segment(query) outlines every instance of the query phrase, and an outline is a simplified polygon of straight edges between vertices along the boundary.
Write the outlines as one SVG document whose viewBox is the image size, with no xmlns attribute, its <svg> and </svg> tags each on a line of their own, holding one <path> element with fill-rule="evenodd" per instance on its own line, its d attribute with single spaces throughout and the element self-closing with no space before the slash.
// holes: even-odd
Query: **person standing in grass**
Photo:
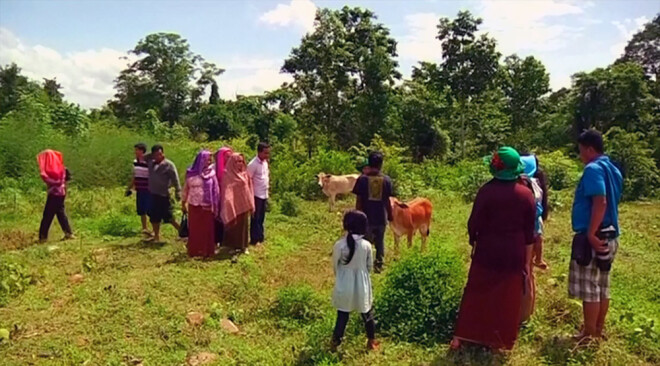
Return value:
<svg viewBox="0 0 660 366">
<path fill-rule="evenodd" d="M 243 253 L 248 255 L 248 221 L 250 216 L 254 214 L 255 210 L 254 192 L 252 186 L 252 181 L 248 174 L 244 156 L 237 153 L 233 153 L 229 157 L 226 163 L 225 170 L 222 180 L 221 193 L 222 209 L 221 207 L 221 216 L 224 227 L 224 236 L 222 245 L 229 248 Z"/>
<path fill-rule="evenodd" d="M 525 174 L 530 180 L 535 197 L 536 207 L 537 207 L 535 229 L 535 240 L 532 261 L 533 265 L 543 270 L 547 269 L 548 265 L 543 259 L 543 233 L 544 223 L 548 217 L 548 194 L 547 177 L 539 165 L 538 159 L 536 155 L 529 154 L 521 156 L 521 160 L 525 163 Z"/>
<path fill-rule="evenodd" d="M 376 151 L 369 154 L 368 161 L 368 167 L 363 168 L 363 173 L 356 182 L 352 192 L 356 195 L 356 209 L 365 213 L 368 219 L 367 238 L 375 244 L 376 250 L 376 258 L 374 267 L 375 273 L 380 273 L 383 269 L 385 252 L 384 238 L 387 222 L 393 220 L 392 209 L 390 201 L 390 197 L 392 194 L 392 183 L 389 177 L 381 173 L 383 162 L 383 157 L 382 153 Z"/>
<path fill-rule="evenodd" d="M 247 170 L 251 180 L 254 191 L 254 202 L 255 210 L 251 219 L 250 234 L 250 245 L 256 245 L 264 242 L 265 238 L 264 229 L 264 225 L 267 202 L 269 197 L 270 177 L 269 167 L 270 147 L 266 142 L 260 142 L 257 148 L 258 154 L 248 165 Z"/>
<path fill-rule="evenodd" d="M 578 263 L 577 252 L 572 253 L 569 271 L 569 296 L 582 300 L 584 321 L 582 329 L 574 338 L 581 339 L 586 337 L 601 338 L 610 301 L 610 269 L 619 245 L 618 240 L 619 233 L 618 206 L 621 198 L 623 181 L 622 174 L 604 153 L 603 139 L 601 133 L 595 130 L 587 130 L 580 135 L 578 139 L 580 158 L 585 165 L 584 172 L 576 189 L 572 211 L 572 226 L 575 233 L 574 248 L 577 240 L 581 241 L 590 255 L 582 265 Z"/>
<path fill-rule="evenodd" d="M 370 351 L 379 349 L 379 344 L 375 339 L 375 323 L 372 309 L 373 305 L 373 299 L 370 275 L 373 265 L 371 244 L 363 238 L 367 230 L 367 217 L 364 213 L 355 210 L 345 213 L 343 220 L 343 227 L 346 232 L 346 236 L 336 242 L 333 248 L 332 264 L 335 277 L 335 284 L 332 297 L 333 306 L 337 309 L 337 317 L 332 339 L 332 349 L 336 350 L 342 341 L 348 321 L 350 312 L 355 311 L 361 313 L 365 326 L 368 339 L 367 347 Z"/>
<path fill-rule="evenodd" d="M 512 348 L 517 338 L 522 310 L 522 304 L 527 274 L 531 272 L 530 264 L 534 234 L 536 207 L 533 194 L 526 182 L 521 179 L 524 166 L 517 151 L 510 147 L 502 147 L 487 160 L 494 178 L 482 186 L 478 191 L 468 223 L 469 243 L 473 248 L 472 260 L 457 319 L 454 337 L 451 343 L 451 349 L 459 349 L 463 341 L 484 345 L 495 350 Z"/>
<path fill-rule="evenodd" d="M 189 212 L 189 235 L 187 245 L 189 256 L 212 257 L 215 253 L 215 223 L 218 213 L 219 189 L 210 150 L 202 150 L 196 157 L 195 161 L 187 170 L 182 199 L 182 211 L 185 213 Z"/>
<path fill-rule="evenodd" d="M 37 160 L 42 180 L 47 184 L 47 199 L 42 218 L 39 231 L 39 241 L 43 242 L 47 241 L 49 230 L 53 219 L 56 215 L 64 235 L 64 240 L 72 239 L 74 236 L 67 217 L 64 204 L 66 193 L 66 183 L 69 179 L 68 171 L 64 165 L 62 155 L 60 152 L 48 149 L 43 151 L 37 155 Z"/>
<path fill-rule="evenodd" d="M 148 212 L 150 205 L 151 197 L 149 190 L 149 169 L 147 161 L 145 158 L 147 147 L 145 143 L 139 143 L 134 146 L 135 159 L 133 162 L 133 176 L 131 182 L 128 186 L 126 192 L 126 196 L 130 196 L 134 188 L 136 192 L 136 207 L 137 215 L 141 217 L 142 233 L 147 236 L 151 236 L 152 234 L 148 229 L 147 223 L 148 221 Z"/>
<path fill-rule="evenodd" d="M 181 226 L 174 220 L 170 198 L 169 188 L 174 186 L 176 202 L 180 200 L 181 187 L 177 170 L 173 162 L 165 158 L 163 146 L 157 144 L 151 147 L 151 154 L 145 156 L 148 164 L 149 174 L 149 190 L 151 194 L 151 203 L 149 211 L 150 220 L 154 230 L 154 235 L 153 240 L 160 243 L 160 230 L 161 222 L 172 224 L 178 232 Z"/>
<path fill-rule="evenodd" d="M 233 152 L 231 148 L 226 146 L 221 148 L 216 152 L 215 157 L 215 169 L 218 185 L 221 189 L 225 170 L 226 163 Z M 221 219 L 220 214 L 222 207 L 222 192 L 220 192 L 218 199 L 218 210 L 219 210 L 217 218 L 215 222 L 215 229 L 216 243 L 220 244 L 223 240 L 224 226 Z"/>
</svg>

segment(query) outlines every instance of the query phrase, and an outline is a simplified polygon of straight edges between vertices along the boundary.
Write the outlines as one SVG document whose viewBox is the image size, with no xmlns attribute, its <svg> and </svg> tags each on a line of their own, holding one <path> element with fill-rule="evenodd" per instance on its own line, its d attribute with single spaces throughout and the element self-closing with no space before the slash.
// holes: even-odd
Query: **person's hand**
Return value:
<svg viewBox="0 0 660 366">
<path fill-rule="evenodd" d="M 187 207 L 185 203 L 186 202 L 182 202 L 181 209 L 183 213 L 187 213 Z"/>
<path fill-rule="evenodd" d="M 132 195 L 132 190 L 128 189 L 125 192 L 125 197 L 128 197 Z"/>
<path fill-rule="evenodd" d="M 588 237 L 589 242 L 593 249 L 598 253 L 609 251 L 606 245 L 606 241 L 600 239 L 594 234 L 589 234 Z"/>
</svg>

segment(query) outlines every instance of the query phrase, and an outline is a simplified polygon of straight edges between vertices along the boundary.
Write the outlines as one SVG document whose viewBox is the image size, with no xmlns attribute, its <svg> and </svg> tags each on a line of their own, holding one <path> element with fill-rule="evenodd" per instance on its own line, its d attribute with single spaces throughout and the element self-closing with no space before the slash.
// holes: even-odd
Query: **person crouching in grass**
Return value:
<svg viewBox="0 0 660 366">
<path fill-rule="evenodd" d="M 367 347 L 370 351 L 379 349 L 379 344 L 375 339 L 375 323 L 372 310 L 373 300 L 370 272 L 373 268 L 372 251 L 371 243 L 364 239 L 367 229 L 367 216 L 362 212 L 354 210 L 346 213 L 343 219 L 343 227 L 348 234 L 335 243 L 333 250 L 332 263 L 335 276 L 335 284 L 332 299 L 333 305 L 337 310 L 337 318 L 331 345 L 334 352 L 342 341 L 348 321 L 350 312 L 355 311 L 361 313 L 365 326 L 368 339 Z"/>
</svg>

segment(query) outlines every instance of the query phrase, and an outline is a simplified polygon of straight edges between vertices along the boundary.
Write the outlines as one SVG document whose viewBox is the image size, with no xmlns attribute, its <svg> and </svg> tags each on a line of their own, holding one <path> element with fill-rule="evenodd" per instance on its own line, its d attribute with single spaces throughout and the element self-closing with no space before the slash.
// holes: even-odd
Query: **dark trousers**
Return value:
<svg viewBox="0 0 660 366">
<path fill-rule="evenodd" d="M 381 268 L 384 263 L 385 250 L 384 239 L 384 235 L 386 230 L 386 226 L 369 226 L 367 229 L 367 233 L 366 237 L 376 248 L 376 258 L 374 262 L 374 267 Z"/>
<path fill-rule="evenodd" d="M 48 195 L 45 207 L 43 213 L 42 219 L 39 231 L 39 239 L 43 240 L 47 239 L 49 230 L 54 217 L 56 215 L 63 232 L 70 235 L 72 233 L 65 210 L 64 201 L 66 196 L 60 196 Z"/>
<path fill-rule="evenodd" d="M 254 197 L 255 207 L 255 211 L 251 219 L 250 234 L 250 244 L 254 245 L 255 244 L 260 243 L 264 241 L 264 224 L 266 209 L 267 200 L 256 197 Z"/>
<path fill-rule="evenodd" d="M 349 313 L 337 310 L 337 318 L 335 328 L 333 334 L 333 342 L 338 345 L 342 341 L 349 318 Z M 366 313 L 361 314 L 363 320 L 365 324 L 365 328 L 367 335 L 368 339 L 375 339 L 375 323 L 372 310 L 370 310 Z"/>
</svg>

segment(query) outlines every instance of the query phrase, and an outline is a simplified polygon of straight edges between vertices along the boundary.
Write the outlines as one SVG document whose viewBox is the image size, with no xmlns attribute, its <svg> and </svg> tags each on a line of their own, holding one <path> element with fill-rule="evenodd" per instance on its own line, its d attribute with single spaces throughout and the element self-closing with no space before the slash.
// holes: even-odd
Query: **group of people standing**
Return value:
<svg viewBox="0 0 660 366">
<path fill-rule="evenodd" d="M 248 242 L 253 245 L 261 244 L 264 240 L 264 225 L 266 205 L 269 192 L 269 168 L 270 146 L 265 143 L 259 143 L 257 156 L 248 164 L 242 154 L 234 152 L 230 147 L 223 147 L 213 154 L 208 150 L 201 150 L 186 171 L 185 183 L 182 191 L 175 165 L 170 160 L 166 159 L 161 145 L 154 145 L 151 150 L 151 154 L 146 154 L 146 144 L 135 144 L 135 160 L 133 164 L 133 178 L 127 189 L 127 197 L 135 188 L 137 214 L 141 216 L 143 232 L 151 236 L 147 226 L 147 218 L 151 222 L 153 229 L 153 241 L 160 241 L 160 226 L 162 222 L 172 224 L 179 232 L 181 228 L 173 216 L 169 188 L 174 187 L 176 201 L 180 201 L 183 214 L 189 216 L 187 249 L 190 257 L 210 257 L 215 255 L 217 244 L 242 253 L 248 254 Z"/>
<path fill-rule="evenodd" d="M 494 178 L 482 186 L 477 194 L 468 223 L 469 244 L 472 248 L 472 260 L 450 348 L 457 349 L 465 342 L 484 345 L 493 349 L 511 349 L 516 341 L 520 324 L 532 315 L 535 299 L 533 267 L 545 269 L 549 266 L 542 258 L 543 226 L 548 216 L 546 178 L 535 155 L 521 155 L 512 147 L 502 147 L 486 160 Z M 269 191 L 269 168 L 270 146 L 260 142 L 257 155 L 248 165 L 243 155 L 224 146 L 214 154 L 207 150 L 200 151 L 187 171 L 182 196 L 176 166 L 164 156 L 162 145 L 154 145 L 148 155 L 145 144 L 136 144 L 133 179 L 127 190 L 128 196 L 135 188 L 137 212 L 142 218 L 142 230 L 148 235 L 147 216 L 153 226 L 153 240 L 159 241 L 161 221 L 181 229 L 173 217 L 169 188 L 174 187 L 176 201 L 180 200 L 182 211 L 189 215 L 188 255 L 208 257 L 215 255 L 217 243 L 243 253 L 248 253 L 248 222 L 251 218 L 249 242 L 256 245 L 264 241 L 264 220 Z M 585 168 L 575 192 L 572 214 L 573 241 L 569 273 L 569 296 L 583 300 L 584 323 L 575 339 L 602 337 L 610 296 L 610 271 L 619 244 L 618 206 L 622 191 L 622 174 L 605 154 L 602 135 L 594 130 L 587 130 L 578 137 L 579 154 Z M 346 213 L 343 220 L 344 235 L 333 247 L 332 266 L 335 276 L 332 302 L 338 313 L 332 343 L 334 349 L 341 343 L 350 312 L 360 312 L 365 324 L 369 349 L 377 349 L 370 271 L 381 271 L 385 256 L 384 234 L 387 223 L 393 220 L 390 200 L 392 185 L 391 179 L 382 173 L 383 155 L 374 151 L 360 168 L 362 172 L 355 185 L 356 209 Z M 64 210 L 68 172 L 58 151 L 46 150 L 37 156 L 42 179 L 48 186 L 48 196 L 39 233 L 40 240 L 46 240 L 53 217 L 57 216 L 66 238 L 74 237 Z M 375 244 L 377 257 L 374 261 L 371 242 Z"/>
</svg>

